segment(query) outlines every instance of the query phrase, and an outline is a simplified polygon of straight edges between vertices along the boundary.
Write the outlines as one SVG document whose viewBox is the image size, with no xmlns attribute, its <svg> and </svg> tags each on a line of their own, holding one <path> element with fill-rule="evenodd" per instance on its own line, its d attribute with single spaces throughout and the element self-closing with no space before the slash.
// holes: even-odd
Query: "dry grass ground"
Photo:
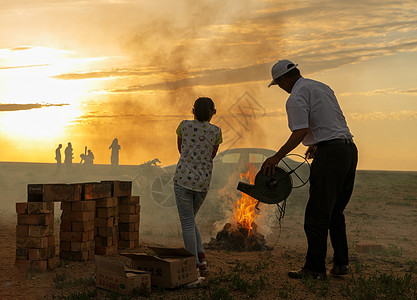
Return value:
<svg viewBox="0 0 417 300">
<path fill-rule="evenodd" d="M 350 264 L 351 274 L 341 278 L 328 276 L 327 280 L 296 280 L 288 278 L 287 271 L 302 267 L 306 249 L 306 243 L 303 231 L 303 214 L 307 193 L 307 188 L 294 190 L 287 203 L 286 215 L 280 227 L 274 216 L 274 206 L 260 205 L 259 230 L 265 234 L 270 245 L 276 244 L 272 251 L 252 252 L 238 252 L 208 249 L 207 254 L 211 272 L 199 288 L 168 290 L 154 286 L 150 294 L 122 297 L 97 288 L 94 281 L 95 267 L 94 262 L 75 262 L 61 261 L 56 269 L 43 274 L 21 273 L 14 267 L 15 251 L 15 228 L 16 222 L 15 203 L 26 201 L 26 187 L 27 183 L 80 182 L 113 179 L 103 167 L 97 172 L 79 172 L 73 176 L 54 176 L 54 165 L 21 164 L 18 169 L 14 164 L 2 164 L 0 172 L 2 187 L 0 214 L 0 299 L 205 299 L 417 299 L 417 172 L 358 171 L 354 194 L 346 210 L 346 216 L 351 260 Z M 144 251 L 148 245 L 182 246 L 181 234 L 175 208 L 160 208 L 142 195 L 141 204 L 141 248 L 134 251 Z M 204 205 L 198 219 L 202 233 L 207 242 L 226 223 L 234 193 L 212 193 Z M 362 243 L 382 245 L 382 251 L 375 253 L 363 253 L 356 250 L 356 245 Z M 328 266 L 331 266 L 332 249 L 329 244 Z M 59 209 L 56 209 L 56 222 L 59 223 Z M 121 256 L 116 259 L 125 260 Z"/>
</svg>

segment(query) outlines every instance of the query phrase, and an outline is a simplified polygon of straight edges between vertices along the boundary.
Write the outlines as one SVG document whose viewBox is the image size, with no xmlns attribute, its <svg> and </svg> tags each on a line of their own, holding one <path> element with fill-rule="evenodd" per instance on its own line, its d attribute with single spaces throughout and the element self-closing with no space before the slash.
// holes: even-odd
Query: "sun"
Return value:
<svg viewBox="0 0 417 300">
<path fill-rule="evenodd" d="M 0 68 L 0 101 L 4 104 L 12 104 L 14 109 L 7 111 L 0 111 L 0 125 L 3 134 L 12 139 L 28 140 L 35 139 L 55 139 L 64 132 L 67 125 L 82 114 L 81 103 L 90 88 L 88 81 L 61 80 L 55 79 L 54 75 L 70 72 L 77 67 L 78 60 L 71 58 L 71 52 L 40 47 L 20 47 L 0 51 L 0 62 L 4 67 Z"/>
</svg>

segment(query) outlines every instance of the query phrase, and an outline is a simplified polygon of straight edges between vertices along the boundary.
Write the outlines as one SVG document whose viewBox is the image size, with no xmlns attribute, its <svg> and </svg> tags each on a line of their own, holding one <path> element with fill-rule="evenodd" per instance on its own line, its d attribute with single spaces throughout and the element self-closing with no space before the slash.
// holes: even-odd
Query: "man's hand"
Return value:
<svg viewBox="0 0 417 300">
<path fill-rule="evenodd" d="M 275 173 L 275 164 L 276 166 L 281 159 L 281 158 L 278 157 L 274 155 L 274 156 L 267 158 L 262 165 L 263 175 L 267 175 L 270 176 L 270 175 Z"/>
<path fill-rule="evenodd" d="M 307 150 L 306 151 L 305 155 L 306 159 L 313 159 L 315 155 L 315 150 L 314 146 L 309 146 Z"/>
</svg>

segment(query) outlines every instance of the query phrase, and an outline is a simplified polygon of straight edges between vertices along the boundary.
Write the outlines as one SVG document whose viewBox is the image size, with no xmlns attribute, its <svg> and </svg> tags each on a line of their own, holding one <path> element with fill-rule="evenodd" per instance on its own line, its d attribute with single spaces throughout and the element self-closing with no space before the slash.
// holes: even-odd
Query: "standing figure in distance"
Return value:
<svg viewBox="0 0 417 300">
<path fill-rule="evenodd" d="M 348 250 L 344 210 L 350 199 L 353 190 L 358 156 L 358 152 L 344 116 L 334 93 L 330 87 L 320 82 L 302 77 L 296 64 L 288 60 L 280 60 L 272 68 L 272 80 L 269 86 L 277 85 L 290 95 L 286 103 L 286 108 L 289 127 L 292 133 L 284 145 L 280 148 L 276 154 L 266 160 L 262 166 L 264 174 L 274 172 L 274 166 L 287 154 L 295 148 L 302 142 L 307 147 L 306 158 L 313 158 L 311 166 L 309 197 L 305 212 L 304 229 L 307 239 L 308 248 L 305 263 L 301 270 L 288 272 L 289 277 L 298 279 L 310 276 L 314 278 L 322 278 L 326 276 L 326 259 L 328 233 L 330 233 L 330 240 L 334 251 L 333 258 L 333 266 L 329 274 L 336 275 L 345 275 L 349 274 L 348 263 Z"/>
<path fill-rule="evenodd" d="M 55 159 L 57 163 L 56 168 L 56 174 L 59 174 L 61 169 L 62 164 L 61 161 L 61 152 L 62 144 L 59 144 L 55 151 Z"/>
<path fill-rule="evenodd" d="M 66 148 L 64 154 L 65 152 L 65 161 L 64 159 L 65 167 L 68 174 L 71 171 L 73 155 L 73 150 L 72 145 L 69 141 L 68 144 L 68 146 Z"/>
<path fill-rule="evenodd" d="M 116 138 L 115 137 L 112 143 L 109 148 L 110 150 L 111 148 L 111 172 L 113 173 L 118 166 L 119 164 L 119 151 L 121 148 L 119 144 L 118 143 L 118 139 Z"/>
<path fill-rule="evenodd" d="M 222 141 L 222 133 L 220 128 L 210 123 L 211 119 L 216 112 L 213 101 L 209 98 L 204 97 L 196 99 L 192 112 L 194 115 L 194 120 L 183 120 L 179 125 L 176 132 L 178 136 L 177 140 L 177 144 L 180 156 L 176 169 L 174 177 L 174 190 L 178 212 L 181 224 L 185 248 L 196 257 L 196 266 L 202 275 L 209 270 L 205 258 L 205 254 L 200 233 L 195 221 L 195 217 L 206 197 L 209 187 L 211 179 L 213 163 L 214 158 Z"/>
</svg>

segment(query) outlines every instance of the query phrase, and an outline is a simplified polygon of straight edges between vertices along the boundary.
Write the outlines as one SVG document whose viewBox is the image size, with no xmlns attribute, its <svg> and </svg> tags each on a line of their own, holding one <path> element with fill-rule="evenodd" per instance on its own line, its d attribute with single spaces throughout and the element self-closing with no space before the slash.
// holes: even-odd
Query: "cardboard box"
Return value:
<svg viewBox="0 0 417 300">
<path fill-rule="evenodd" d="M 128 295 L 135 289 L 141 290 L 146 289 L 150 291 L 151 287 L 151 281 L 150 274 L 147 272 L 125 268 L 123 262 L 106 257 L 97 255 L 95 256 L 96 268 L 96 286 L 100 288 L 118 293 L 124 295 Z"/>
<path fill-rule="evenodd" d="M 151 277 L 151 284 L 155 286 L 161 286 L 167 288 L 175 288 L 197 280 L 198 276 L 196 268 L 195 259 L 193 255 L 183 248 L 169 248 L 149 247 L 157 255 L 150 255 L 142 253 L 123 253 L 119 254 L 128 257 L 132 259 L 132 267 L 141 270 L 149 272 Z"/>
</svg>

